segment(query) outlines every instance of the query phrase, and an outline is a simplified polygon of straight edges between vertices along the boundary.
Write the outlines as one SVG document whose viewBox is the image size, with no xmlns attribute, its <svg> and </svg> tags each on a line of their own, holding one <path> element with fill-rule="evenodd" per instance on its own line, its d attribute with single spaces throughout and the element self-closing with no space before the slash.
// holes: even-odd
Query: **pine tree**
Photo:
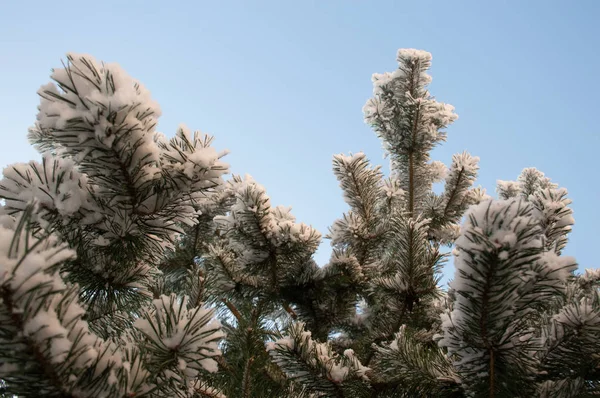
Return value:
<svg viewBox="0 0 600 398">
<path fill-rule="evenodd" d="M 398 53 L 399 70 L 373 77 L 374 95 L 364 107 L 365 118 L 379 136 L 390 159 L 391 176 L 384 178 L 379 167 L 372 167 L 363 153 L 334 156 L 334 170 L 350 210 L 332 225 L 330 236 L 334 250 L 330 263 L 314 271 L 302 287 L 300 298 L 287 297 L 300 321 L 292 322 L 283 337 L 268 345 L 268 350 L 287 378 L 315 396 L 348 397 L 439 397 L 480 396 L 484 397 L 583 396 L 597 394 L 598 338 L 598 272 L 589 270 L 582 276 L 575 276 L 576 260 L 562 255 L 573 221 L 567 193 L 534 168 L 525 169 L 516 182 L 498 182 L 499 200 L 493 200 L 480 188 L 473 188 L 479 160 L 466 153 L 455 155 L 448 170 L 442 163 L 430 160 L 430 151 L 446 138 L 444 130 L 456 117 L 451 106 L 437 102 L 428 93 L 430 53 L 402 49 Z M 439 273 L 447 256 L 442 247 L 454 244 L 456 274 L 448 292 L 438 288 Z M 432 192 L 432 183 L 445 181 L 442 194 Z"/>
<path fill-rule="evenodd" d="M 133 397 L 435 397 L 577 397 L 598 395 L 600 355 L 599 270 L 575 276 L 576 260 L 562 254 L 574 221 L 567 192 L 534 168 L 525 169 L 515 182 L 498 181 L 498 201 L 474 185 L 479 159 L 466 153 L 454 155 L 449 167 L 431 159 L 431 151 L 446 139 L 446 129 L 457 117 L 452 106 L 438 102 L 427 91 L 431 54 L 416 50 L 398 50 L 398 70 L 373 76 L 374 91 L 364 108 L 365 119 L 379 136 L 391 164 L 388 177 L 362 153 L 334 156 L 333 168 L 349 210 L 331 226 L 328 236 L 334 249 L 329 263 L 321 267 L 312 260 L 322 235 L 310 226 L 297 222 L 290 208 L 272 205 L 264 187 L 248 176 L 224 178 L 229 169 L 212 146 L 212 138 L 181 127 L 170 141 L 154 130 L 160 111 L 145 89 L 115 65 L 100 64 L 89 56 L 69 55 L 67 65 L 52 72 L 53 83 L 42 87 L 38 118 L 28 137 L 42 153 L 42 161 L 8 166 L 0 183 L 0 300 L 0 388 L 6 396 Z M 439 287 L 440 273 L 453 245 L 456 273 L 447 291 Z M 443 181 L 441 194 L 431 188 Z"/>
<path fill-rule="evenodd" d="M 195 224 L 202 208 L 211 205 L 218 194 L 228 168 L 211 144 L 212 138 L 191 133 L 183 126 L 170 141 L 155 131 L 160 109 L 143 86 L 131 78 L 117 65 L 99 63 L 89 56 L 70 54 L 66 66 L 52 71 L 53 82 L 41 87 L 38 93 L 41 97 L 37 121 L 28 136 L 42 153 L 42 160 L 6 167 L 0 186 L 0 196 L 4 201 L 0 217 L 0 342 L 0 372 L 4 393 L 22 396 L 120 397 L 129 396 L 219 396 L 204 380 L 204 375 L 217 370 L 218 343 L 223 333 L 213 309 L 201 303 L 196 275 L 190 275 L 188 285 L 197 285 L 177 296 L 161 289 L 163 278 L 158 268 L 167 250 L 177 244 L 184 228 Z"/>
<path fill-rule="evenodd" d="M 329 236 L 334 249 L 332 261 L 319 272 L 331 274 L 328 283 L 336 294 L 327 293 L 345 307 L 317 305 L 318 310 L 330 312 L 325 317 L 330 323 L 318 322 L 317 330 L 308 327 L 321 343 L 303 338 L 296 325 L 292 328 L 290 336 L 278 341 L 272 349 L 273 355 L 289 376 L 327 395 L 331 394 L 314 373 L 299 373 L 297 362 L 321 364 L 320 375 L 335 386 L 336 396 L 451 396 L 460 390 L 459 378 L 450 360 L 432 339 L 440 326 L 440 314 L 444 310 L 445 294 L 438 286 L 441 269 L 447 257 L 442 248 L 455 240 L 461 217 L 468 206 L 481 200 L 485 194 L 481 189 L 472 187 L 478 168 L 478 159 L 466 153 L 455 155 L 449 168 L 439 161 L 431 161 L 430 154 L 433 148 L 446 139 L 445 129 L 457 118 L 452 106 L 436 101 L 427 90 L 431 57 L 429 53 L 415 50 L 399 50 L 397 59 L 399 67 L 394 73 L 373 74 L 374 94 L 364 107 L 365 119 L 377 133 L 390 160 L 391 175 L 385 179 L 379 167 L 372 167 L 363 153 L 334 156 L 334 171 L 350 209 L 331 228 Z M 345 355 L 320 355 L 320 344 L 324 344 Z M 444 181 L 442 194 L 435 194 L 432 189 L 433 184 Z M 351 282 L 351 288 L 340 288 L 343 273 Z M 342 271 L 327 271 L 339 268 L 341 263 L 345 265 Z M 331 336 L 326 344 L 324 336 Z"/>
</svg>

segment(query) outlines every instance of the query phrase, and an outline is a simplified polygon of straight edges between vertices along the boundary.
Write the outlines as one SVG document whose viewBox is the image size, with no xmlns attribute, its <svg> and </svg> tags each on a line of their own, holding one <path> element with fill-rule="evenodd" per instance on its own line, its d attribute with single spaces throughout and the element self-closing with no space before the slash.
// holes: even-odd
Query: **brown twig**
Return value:
<svg viewBox="0 0 600 398">
<path fill-rule="evenodd" d="M 292 319 L 296 320 L 297 318 L 298 317 L 296 312 L 292 309 L 288 303 L 284 302 L 283 305 L 283 307 L 288 313 L 292 318 Z"/>
<path fill-rule="evenodd" d="M 236 309 L 235 305 L 228 300 L 224 299 L 222 299 L 222 301 L 227 307 L 231 312 L 237 320 L 239 322 L 241 322 L 243 319 L 241 314 L 237 308 Z"/>
</svg>

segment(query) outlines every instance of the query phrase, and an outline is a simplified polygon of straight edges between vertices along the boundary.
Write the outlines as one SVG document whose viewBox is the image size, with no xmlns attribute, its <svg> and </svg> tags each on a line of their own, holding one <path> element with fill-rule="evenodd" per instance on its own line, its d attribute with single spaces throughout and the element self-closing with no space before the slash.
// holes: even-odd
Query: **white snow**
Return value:
<svg viewBox="0 0 600 398">
<path fill-rule="evenodd" d="M 329 343 L 320 343 L 312 339 L 311 332 L 304 329 L 305 324 L 302 322 L 295 322 L 290 326 L 289 335 L 266 345 L 267 350 L 271 353 L 276 363 L 278 363 L 285 372 L 287 357 L 280 354 L 281 351 L 286 351 L 295 356 L 299 356 L 305 363 L 319 372 L 324 372 L 327 378 L 335 383 L 341 383 L 345 380 L 352 377 L 362 378 L 367 380 L 366 372 L 370 369 L 362 365 L 351 349 L 347 349 L 341 356 L 333 351 Z"/>
<path fill-rule="evenodd" d="M 181 300 L 173 294 L 169 296 L 163 295 L 152 301 L 152 307 L 147 309 L 145 314 L 134 322 L 134 326 L 158 347 L 162 347 L 166 350 L 176 352 L 179 357 L 185 359 L 185 369 L 191 368 L 195 370 L 199 366 L 210 372 L 215 372 L 218 367 L 212 357 L 220 355 L 217 343 L 224 335 L 220 323 L 214 316 L 214 310 L 209 308 L 187 309 L 188 296 L 184 296 Z M 184 366 L 180 361 L 177 366 Z"/>
<path fill-rule="evenodd" d="M 407 48 L 397 50 L 397 59 L 398 63 L 419 61 L 424 62 L 430 62 L 432 59 L 432 54 L 426 51 L 417 49 Z"/>
<path fill-rule="evenodd" d="M 408 106 L 419 109 L 419 124 L 418 129 L 421 141 L 432 145 L 445 139 L 445 134 L 442 130 L 457 119 L 453 106 L 436 101 L 429 93 L 426 88 L 431 81 L 427 71 L 431 65 L 431 54 L 424 51 L 412 49 L 399 49 L 397 55 L 399 67 L 395 72 L 377 73 L 372 75 L 373 89 L 373 97 L 367 100 L 363 108 L 365 122 L 373 126 L 384 142 L 384 147 L 391 152 L 398 151 L 402 140 L 406 139 L 393 128 L 393 122 L 402 116 L 402 109 Z"/>
<path fill-rule="evenodd" d="M 468 173 L 475 173 L 478 171 L 480 158 L 479 157 L 470 155 L 468 152 L 461 152 L 463 153 L 453 155 L 451 164 L 450 173 L 458 171 L 463 170 Z"/>
<path fill-rule="evenodd" d="M 432 181 L 433 182 L 435 183 L 441 181 L 445 179 L 448 173 L 448 169 L 447 167 L 443 162 L 439 161 L 432 161 L 428 166 Z"/>
<path fill-rule="evenodd" d="M 509 198 L 517 196 L 520 193 L 521 187 L 519 183 L 514 181 L 509 181 L 497 180 L 497 192 L 506 198 Z"/>
<path fill-rule="evenodd" d="M 555 288 L 564 289 L 571 274 L 576 268 L 575 259 L 565 256 L 558 256 L 554 250 L 547 250 L 543 214 L 523 198 L 503 200 L 488 200 L 470 208 L 456 243 L 458 254 L 455 258 L 456 274 L 450 285 L 456 297 L 452 305 L 453 310 L 442 315 L 442 335 L 439 341 L 440 346 L 447 348 L 449 355 L 456 355 L 460 359 L 454 363 L 458 370 L 472 374 L 482 371 L 487 366 L 483 356 L 487 351 L 465 343 L 464 334 L 470 333 L 482 316 L 486 316 L 487 339 L 494 339 L 484 344 L 492 344 L 504 350 L 520 349 L 529 345 L 532 334 L 524 331 L 519 323 L 528 315 L 535 300 L 544 300 Z M 484 291 L 489 303 L 494 303 L 494 311 L 481 314 L 485 309 L 481 307 Z M 555 319 L 560 322 L 570 322 L 570 312 L 566 311 Z M 494 262 L 494 256 L 504 261 Z M 497 288 L 501 280 L 503 289 Z"/>
<path fill-rule="evenodd" d="M 41 163 L 35 162 L 13 164 L 3 169 L 3 177 L 0 183 L 0 196 L 6 197 L 6 205 L 10 208 L 22 210 L 31 202 L 35 202 L 48 209 L 55 209 L 63 216 L 68 217 L 74 215 L 82 206 L 92 209 L 87 188 L 88 180 L 86 176 L 81 174 L 71 159 L 57 158 L 45 153 Z"/>
<path fill-rule="evenodd" d="M 64 361 L 68 354 L 72 346 L 71 342 L 67 337 L 69 332 L 61 323 L 53 309 L 48 310 L 40 310 L 37 315 L 25 322 L 23 331 L 25 335 L 34 338 L 42 347 L 48 341 L 50 344 L 50 354 L 49 358 L 52 363 L 60 363 Z"/>
</svg>

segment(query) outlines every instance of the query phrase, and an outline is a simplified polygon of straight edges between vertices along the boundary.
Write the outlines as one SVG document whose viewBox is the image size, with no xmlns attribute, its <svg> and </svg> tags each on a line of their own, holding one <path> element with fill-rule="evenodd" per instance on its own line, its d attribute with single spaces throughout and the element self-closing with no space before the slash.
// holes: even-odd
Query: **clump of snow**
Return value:
<svg viewBox="0 0 600 398">
<path fill-rule="evenodd" d="M 509 181 L 497 180 L 497 191 L 502 199 L 506 199 L 516 197 L 520 195 L 526 198 L 531 197 L 536 197 L 544 191 L 553 191 L 558 188 L 557 184 L 551 182 L 549 178 L 544 175 L 544 173 L 534 168 L 524 168 L 516 181 Z"/>
<path fill-rule="evenodd" d="M 473 174 L 477 172 L 479 168 L 479 164 L 480 158 L 476 156 L 473 156 L 467 152 L 461 152 L 463 153 L 453 155 L 452 162 L 450 169 L 449 174 L 454 173 L 452 172 L 462 171 L 469 174 Z"/>
<path fill-rule="evenodd" d="M 587 269 L 583 272 L 585 273 L 579 277 L 578 280 L 581 285 L 585 285 L 594 284 L 598 283 L 600 280 L 600 269 Z"/>
<path fill-rule="evenodd" d="M 399 200 L 405 197 L 405 191 L 401 189 L 400 182 L 399 180 L 394 178 L 395 179 L 386 179 L 383 181 L 382 188 L 385 195 L 389 199 L 395 199 Z"/>
<path fill-rule="evenodd" d="M 444 163 L 440 161 L 433 161 L 428 165 L 429 167 L 432 182 L 436 183 L 445 179 L 448 173 L 448 169 Z"/>
<path fill-rule="evenodd" d="M 521 188 L 519 182 L 509 181 L 497 180 L 497 187 L 496 191 L 502 199 L 507 199 L 516 197 L 520 192 Z"/>
<path fill-rule="evenodd" d="M 163 168 L 171 174 L 181 173 L 191 180 L 195 181 L 201 188 L 207 182 L 220 179 L 228 170 L 228 166 L 220 160 L 227 152 L 218 153 L 210 144 L 212 138 L 206 135 L 201 135 L 199 131 L 192 134 L 191 130 L 184 125 L 180 125 L 176 135 L 167 143 L 158 138 L 161 147 L 164 151 L 161 155 Z"/>
<path fill-rule="evenodd" d="M 595 310 L 590 299 L 586 297 L 579 299 L 579 302 L 569 304 L 562 308 L 560 312 L 553 317 L 553 320 L 557 322 L 565 328 L 569 328 L 573 329 L 578 328 L 583 329 L 584 327 L 596 330 L 600 327 L 600 315 L 597 310 Z"/>
<path fill-rule="evenodd" d="M 205 371 L 214 372 L 218 370 L 217 364 L 214 358 L 222 353 L 218 348 L 218 341 L 224 336 L 220 323 L 214 316 L 214 310 L 207 308 L 187 308 L 188 300 L 187 295 L 180 299 L 173 294 L 169 296 L 162 295 L 157 299 L 153 300 L 151 308 L 146 309 L 145 313 L 135 321 L 134 327 L 144 334 L 152 346 L 176 353 L 180 358 L 184 359 L 186 364 L 185 369 L 196 369 L 195 376 L 202 367 Z M 183 366 L 180 361 L 179 365 Z"/>
<path fill-rule="evenodd" d="M 431 62 L 432 58 L 432 54 L 428 52 L 423 50 L 413 49 L 399 49 L 397 52 L 397 56 L 396 58 L 399 64 L 419 62 L 427 63 Z"/>
<path fill-rule="evenodd" d="M 25 335 L 33 338 L 36 342 L 42 346 L 48 341 L 50 346 L 50 353 L 49 358 L 52 363 L 62 363 L 66 358 L 72 346 L 72 342 L 67 337 L 69 332 L 61 323 L 56 313 L 52 308 L 47 311 L 39 311 L 37 315 L 29 319 L 25 322 L 23 331 Z"/>
<path fill-rule="evenodd" d="M 283 337 L 273 342 L 269 342 L 267 345 L 267 350 L 270 351 L 274 350 L 278 347 L 277 346 L 286 348 L 292 350 L 293 350 L 295 346 L 295 343 L 293 339 L 289 337 Z"/>
<path fill-rule="evenodd" d="M 460 234 L 460 225 L 452 223 L 451 224 L 447 224 L 433 231 L 433 235 L 443 244 L 448 244 L 453 242 L 457 239 Z"/>
<path fill-rule="evenodd" d="M 230 246 L 237 248 L 242 262 L 246 264 L 261 261 L 269 255 L 266 249 L 256 247 L 246 240 L 238 238 L 240 232 L 246 235 L 253 235 L 259 232 L 273 247 L 281 247 L 301 243 L 305 249 L 312 252 L 318 247 L 321 237 L 320 233 L 310 226 L 302 223 L 297 223 L 291 212 L 291 208 L 281 206 L 273 207 L 264 187 L 256 182 L 251 176 L 247 175 L 243 179 L 235 178 L 227 183 L 227 188 L 234 200 L 227 215 L 215 217 L 215 221 L 221 231 L 225 232 L 230 238 Z"/>
<path fill-rule="evenodd" d="M 288 331 L 289 335 L 267 345 L 267 349 L 270 353 L 276 363 L 286 372 L 287 366 L 290 356 L 295 357 L 303 361 L 309 366 L 332 382 L 338 384 L 352 378 L 360 378 L 368 381 L 367 373 L 370 369 L 362 365 L 351 349 L 347 349 L 341 356 L 333 351 L 329 343 L 320 343 L 312 339 L 311 332 L 304 329 L 305 325 L 303 322 L 295 322 L 290 327 Z"/>
<path fill-rule="evenodd" d="M 340 383 L 345 380 L 348 374 L 349 370 L 349 368 L 345 366 L 340 363 L 332 363 L 328 372 L 329 378 L 335 382 Z"/>
<path fill-rule="evenodd" d="M 343 354 L 346 358 L 350 361 L 349 368 L 353 370 L 360 379 L 368 380 L 367 372 L 371 370 L 371 369 L 363 365 L 356 356 L 354 351 L 351 349 L 346 349 Z"/>
<path fill-rule="evenodd" d="M 553 243 L 562 240 L 566 240 L 566 236 L 571 230 L 572 225 L 576 222 L 573 217 L 573 210 L 568 206 L 573 202 L 567 197 L 568 191 L 563 188 L 545 188 L 529 196 L 529 200 L 543 216 L 543 223 L 546 228 L 546 235 L 550 242 Z M 562 241 L 558 243 L 565 245 Z"/>
<path fill-rule="evenodd" d="M 331 240 L 331 245 L 336 245 L 340 243 L 346 243 L 353 242 L 358 238 L 367 236 L 367 229 L 364 220 L 353 212 L 349 211 L 343 215 L 342 219 L 335 220 L 330 229 L 328 236 Z"/>
<path fill-rule="evenodd" d="M 334 160 L 338 161 L 339 163 L 349 165 L 355 163 L 359 161 L 366 161 L 366 155 L 361 151 L 358 152 L 353 154 L 348 155 L 342 154 L 338 154 L 334 155 Z"/>
<path fill-rule="evenodd" d="M 542 190 L 558 188 L 558 185 L 550 181 L 550 178 L 546 177 L 544 173 L 532 167 L 532 168 L 524 168 L 518 178 L 518 183 L 521 191 L 528 195 Z"/>
<path fill-rule="evenodd" d="M 364 115 L 365 121 L 368 123 L 374 123 L 377 121 L 382 121 L 389 122 L 393 118 L 394 114 L 394 110 L 378 97 L 368 99 L 362 110 Z M 373 91 L 379 91 L 378 89 Z M 381 86 L 377 86 L 378 88 Z"/>
<path fill-rule="evenodd" d="M 468 190 L 467 195 L 470 203 L 478 204 L 481 202 L 492 199 L 491 198 L 491 196 L 487 194 L 487 193 L 486 189 L 480 186 Z"/>
<path fill-rule="evenodd" d="M 46 154 L 42 157 L 42 163 L 32 161 L 27 164 L 21 163 L 13 164 L 3 169 L 3 177 L 0 183 L 0 196 L 5 198 L 7 209 L 23 211 L 30 202 L 34 202 L 46 209 L 54 209 L 63 216 L 68 217 L 79 211 L 82 206 L 90 209 L 94 209 L 91 204 L 88 189 L 88 180 L 85 174 L 80 173 L 73 160 L 66 158 L 56 158 Z"/>
</svg>

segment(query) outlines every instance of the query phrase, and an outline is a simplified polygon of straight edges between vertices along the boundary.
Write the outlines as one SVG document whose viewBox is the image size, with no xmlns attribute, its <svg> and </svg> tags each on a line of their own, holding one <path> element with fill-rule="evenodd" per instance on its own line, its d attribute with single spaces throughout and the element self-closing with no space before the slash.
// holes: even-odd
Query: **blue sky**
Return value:
<svg viewBox="0 0 600 398">
<path fill-rule="evenodd" d="M 600 61 L 600 2 L 594 1 L 325 1 L 115 1 L 89 2 L 4 0 L 0 17 L 0 76 L 4 79 L 0 99 L 0 165 L 40 158 L 26 141 L 26 130 L 34 121 L 38 99 L 35 91 L 48 80 L 51 67 L 58 67 L 66 52 L 87 53 L 107 62 L 118 62 L 133 76 L 149 88 L 164 112 L 158 129 L 171 136 L 180 123 L 216 135 L 215 147 L 232 151 L 228 158 L 234 173 L 250 174 L 267 188 L 274 204 L 291 205 L 298 220 L 312 225 L 323 232 L 346 208 L 331 169 L 332 154 L 363 150 L 374 163 L 385 164 L 379 140 L 363 122 L 361 108 L 371 94 L 371 73 L 395 70 L 395 56 L 397 48 L 421 48 L 433 53 L 431 92 L 437 99 L 454 105 L 460 118 L 448 131 L 448 142 L 434 151 L 434 158 L 449 164 L 452 154 L 466 150 L 481 158 L 478 184 L 493 192 L 496 179 L 515 179 L 523 167 L 536 167 L 571 192 L 576 222 L 567 253 L 575 256 L 582 268 L 598 268 L 595 253 L 599 215 L 600 185 L 597 181 L 597 161 L 600 144 L 597 119 Z M 317 262 L 325 264 L 330 251 L 327 240 L 317 254 Z"/>
</svg>

